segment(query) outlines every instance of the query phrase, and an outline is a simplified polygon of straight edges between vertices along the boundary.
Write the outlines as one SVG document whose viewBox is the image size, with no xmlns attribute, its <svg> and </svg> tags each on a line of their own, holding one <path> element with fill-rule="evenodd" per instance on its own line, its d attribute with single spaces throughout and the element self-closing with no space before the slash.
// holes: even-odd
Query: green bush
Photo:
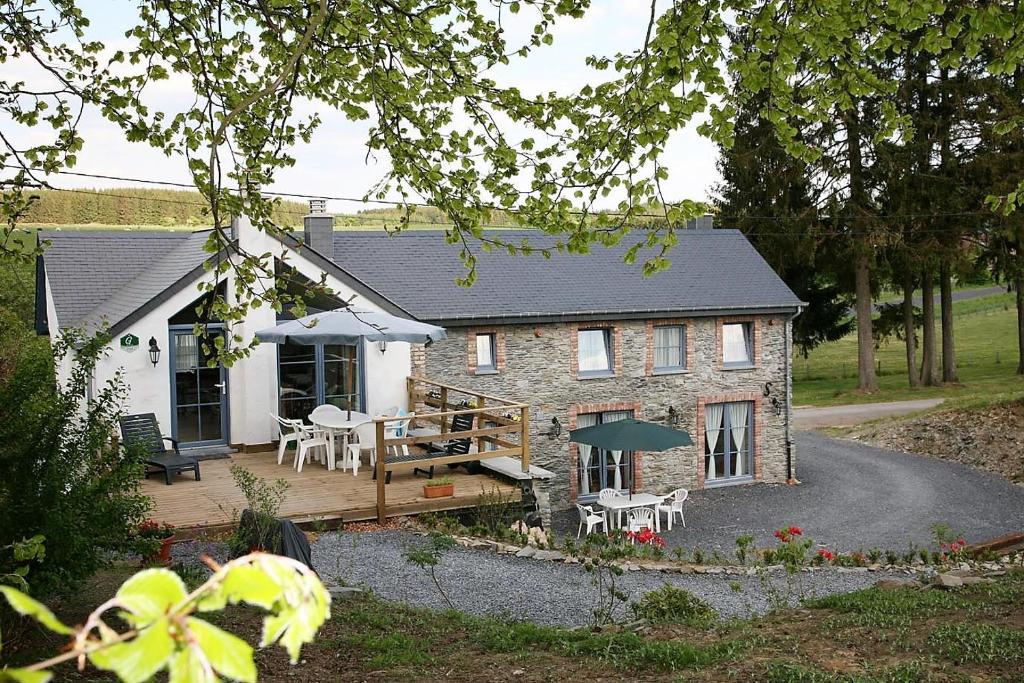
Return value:
<svg viewBox="0 0 1024 683">
<path fill-rule="evenodd" d="M 636 617 L 645 619 L 653 623 L 671 623 L 697 625 L 706 625 L 715 621 L 717 617 L 716 611 L 706 603 L 688 591 L 666 583 L 662 588 L 647 593 L 637 602 L 631 605 Z"/>
<path fill-rule="evenodd" d="M 122 451 L 112 440 L 128 389 L 120 374 L 105 384 L 90 387 L 93 368 L 102 351 L 104 338 L 67 334 L 55 346 L 58 357 L 77 347 L 67 382 L 55 381 L 53 353 L 46 340 L 37 338 L 27 324 L 7 308 L 0 308 L 0 547 L 39 535 L 45 537 L 45 557 L 30 563 L 29 583 L 34 593 L 44 593 L 59 588 L 71 588 L 111 561 L 111 551 L 133 551 L 134 531 L 145 518 L 150 501 L 138 491 L 143 472 L 141 453 Z"/>
</svg>

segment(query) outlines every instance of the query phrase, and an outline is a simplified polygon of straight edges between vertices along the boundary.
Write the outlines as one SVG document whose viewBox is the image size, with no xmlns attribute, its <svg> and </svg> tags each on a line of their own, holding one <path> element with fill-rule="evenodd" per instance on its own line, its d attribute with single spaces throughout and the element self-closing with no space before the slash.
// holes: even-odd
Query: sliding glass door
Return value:
<svg viewBox="0 0 1024 683">
<path fill-rule="evenodd" d="M 279 360 L 279 413 L 283 418 L 305 420 L 316 406 L 326 403 L 334 404 L 343 409 L 362 410 L 363 402 L 361 356 L 358 346 L 352 345 L 323 345 L 311 346 L 290 343 L 278 346 Z"/>
</svg>

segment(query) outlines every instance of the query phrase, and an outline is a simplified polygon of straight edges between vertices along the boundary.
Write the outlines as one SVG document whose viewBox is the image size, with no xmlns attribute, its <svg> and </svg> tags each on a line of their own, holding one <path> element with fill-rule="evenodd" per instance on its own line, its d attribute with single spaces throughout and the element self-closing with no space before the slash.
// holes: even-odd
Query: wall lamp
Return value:
<svg viewBox="0 0 1024 683">
<path fill-rule="evenodd" d="M 562 431 L 562 426 L 560 422 L 557 417 L 552 417 L 551 422 L 551 427 L 548 433 L 549 438 L 555 439 L 559 437 Z"/>
<path fill-rule="evenodd" d="M 385 354 L 387 347 L 387 341 L 382 339 L 378 343 L 378 347 L 381 354 Z"/>
<path fill-rule="evenodd" d="M 159 363 L 161 351 L 154 336 L 149 341 L 149 356 L 154 368 Z"/>
<path fill-rule="evenodd" d="M 673 406 L 669 406 L 667 413 L 667 421 L 670 426 L 674 426 L 678 425 L 679 421 L 679 414 L 677 410 Z"/>
</svg>

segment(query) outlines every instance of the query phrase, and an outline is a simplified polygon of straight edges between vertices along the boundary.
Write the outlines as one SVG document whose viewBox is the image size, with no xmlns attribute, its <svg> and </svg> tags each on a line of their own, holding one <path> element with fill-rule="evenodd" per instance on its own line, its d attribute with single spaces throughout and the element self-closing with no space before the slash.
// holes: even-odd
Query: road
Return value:
<svg viewBox="0 0 1024 683">
<path fill-rule="evenodd" d="M 793 425 L 794 429 L 809 430 L 835 426 L 851 426 L 880 418 L 900 416 L 932 408 L 943 403 L 943 398 L 902 401 L 856 404 L 825 407 L 795 407 L 793 417 Z"/>
</svg>

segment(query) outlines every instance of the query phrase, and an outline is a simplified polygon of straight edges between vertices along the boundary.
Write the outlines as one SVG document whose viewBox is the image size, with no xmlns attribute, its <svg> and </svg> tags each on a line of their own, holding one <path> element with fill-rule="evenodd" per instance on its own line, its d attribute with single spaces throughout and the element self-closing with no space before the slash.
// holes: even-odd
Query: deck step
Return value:
<svg viewBox="0 0 1024 683">
<path fill-rule="evenodd" d="M 238 452 L 237 449 L 224 445 L 219 446 L 210 446 L 181 449 L 181 455 L 193 458 L 198 461 L 214 460 L 230 458 L 231 455 Z"/>
</svg>

